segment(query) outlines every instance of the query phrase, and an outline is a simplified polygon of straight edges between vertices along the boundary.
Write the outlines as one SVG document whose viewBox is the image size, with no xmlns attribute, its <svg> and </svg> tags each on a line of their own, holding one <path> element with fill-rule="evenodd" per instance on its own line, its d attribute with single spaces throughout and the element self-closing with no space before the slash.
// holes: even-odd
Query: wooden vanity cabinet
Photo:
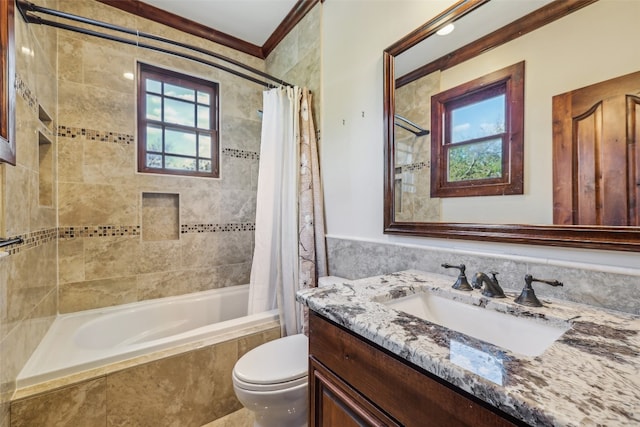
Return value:
<svg viewBox="0 0 640 427">
<path fill-rule="evenodd" d="M 309 318 L 310 392 L 310 427 L 391 426 L 443 426 L 450 427 L 457 426 L 492 427 L 522 425 L 517 421 L 462 391 L 412 366 L 374 344 L 369 342 L 311 311 Z"/>
</svg>

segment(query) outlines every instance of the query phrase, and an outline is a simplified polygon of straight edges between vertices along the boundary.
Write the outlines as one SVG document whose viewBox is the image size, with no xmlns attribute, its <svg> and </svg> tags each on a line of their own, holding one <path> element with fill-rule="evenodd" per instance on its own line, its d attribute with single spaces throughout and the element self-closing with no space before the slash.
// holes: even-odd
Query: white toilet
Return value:
<svg viewBox="0 0 640 427">
<path fill-rule="evenodd" d="M 241 357 L 234 366 L 232 377 L 235 393 L 239 401 L 249 410 L 255 413 L 255 427 L 307 427 L 308 407 L 308 338 L 303 334 L 297 334 L 270 341 L 251 350 Z M 330 276 L 319 278 L 319 287 L 335 283 L 340 283 L 346 279 Z"/>
</svg>

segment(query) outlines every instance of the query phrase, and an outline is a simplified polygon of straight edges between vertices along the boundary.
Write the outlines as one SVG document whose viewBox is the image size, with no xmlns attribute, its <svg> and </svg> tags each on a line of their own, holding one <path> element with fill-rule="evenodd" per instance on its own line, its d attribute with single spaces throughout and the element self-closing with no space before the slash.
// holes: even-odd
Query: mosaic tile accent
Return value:
<svg viewBox="0 0 640 427">
<path fill-rule="evenodd" d="M 134 135 L 122 133 L 98 130 L 63 126 L 59 125 L 57 133 L 59 137 L 75 138 L 80 137 L 84 137 L 87 139 L 94 141 L 122 144 L 132 144 L 136 141 Z"/>
<path fill-rule="evenodd" d="M 27 103 L 29 107 L 32 111 L 37 112 L 38 104 L 37 99 L 35 95 L 27 85 L 20 75 L 16 73 L 14 86 L 17 94 L 23 98 Z"/>
<path fill-rule="evenodd" d="M 417 162 L 419 163 L 414 163 L 410 164 L 402 165 L 396 168 L 396 172 L 412 172 L 420 170 L 429 167 L 428 162 Z M 400 169 L 400 171 L 397 170 Z"/>
<path fill-rule="evenodd" d="M 259 153 L 251 151 L 247 151 L 243 150 L 227 148 L 222 148 L 222 154 L 231 157 L 244 159 L 259 160 Z"/>
<path fill-rule="evenodd" d="M 39 246 L 56 239 L 57 235 L 57 229 L 55 228 L 34 231 L 23 235 L 12 236 L 6 240 L 12 240 L 18 238 L 22 238 L 24 242 L 14 244 L 0 248 L 0 251 L 6 252 L 10 255 L 16 254 L 23 250 L 30 249 Z"/>
<path fill-rule="evenodd" d="M 130 236 L 139 236 L 141 231 L 140 229 L 140 225 L 96 225 L 94 226 L 62 227 L 58 227 L 58 237 L 62 239 L 67 239 L 83 237 L 107 237 Z"/>
<path fill-rule="evenodd" d="M 246 231 L 255 231 L 255 223 L 232 223 L 228 224 L 181 224 L 181 234 L 192 233 L 208 233 L 223 232 Z"/>
</svg>

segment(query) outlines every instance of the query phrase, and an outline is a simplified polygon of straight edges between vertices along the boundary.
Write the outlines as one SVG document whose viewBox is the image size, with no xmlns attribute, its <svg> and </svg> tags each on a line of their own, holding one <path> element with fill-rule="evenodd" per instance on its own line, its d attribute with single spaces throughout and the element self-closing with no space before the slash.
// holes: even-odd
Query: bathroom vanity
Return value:
<svg viewBox="0 0 640 427">
<path fill-rule="evenodd" d="M 492 299 L 482 296 L 479 291 L 465 292 L 451 289 L 452 277 L 412 270 L 348 282 L 330 287 L 301 290 L 297 298 L 309 308 L 311 426 L 352 426 L 364 425 L 447 426 L 462 425 L 487 426 L 532 425 L 538 426 L 635 425 L 640 424 L 640 317 L 561 301 L 543 299 L 544 306 L 539 308 L 523 307 L 512 301 L 520 293 L 506 290 L 507 299 Z M 457 318 L 447 319 L 447 313 L 459 316 L 463 321 L 456 325 Z M 540 339 L 546 327 L 554 333 Z M 446 305 L 446 311 L 438 315 L 438 307 Z M 510 328 L 524 336 L 520 341 Z M 455 326 L 456 330 L 443 326 L 437 322 Z M 465 323 L 473 326 L 461 333 Z"/>
</svg>

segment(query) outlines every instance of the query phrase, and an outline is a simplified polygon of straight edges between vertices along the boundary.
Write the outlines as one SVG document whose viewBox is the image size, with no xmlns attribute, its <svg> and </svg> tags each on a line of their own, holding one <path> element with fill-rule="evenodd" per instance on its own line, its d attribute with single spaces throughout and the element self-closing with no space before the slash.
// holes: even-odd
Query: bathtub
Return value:
<svg viewBox="0 0 640 427">
<path fill-rule="evenodd" d="M 277 310 L 247 316 L 248 284 L 178 296 L 74 313 L 58 315 L 41 342 L 17 377 L 17 387 L 22 388 L 144 355 L 189 344 L 198 345 L 219 337 L 231 334 L 236 331 L 277 322 L 278 316 Z"/>
</svg>

